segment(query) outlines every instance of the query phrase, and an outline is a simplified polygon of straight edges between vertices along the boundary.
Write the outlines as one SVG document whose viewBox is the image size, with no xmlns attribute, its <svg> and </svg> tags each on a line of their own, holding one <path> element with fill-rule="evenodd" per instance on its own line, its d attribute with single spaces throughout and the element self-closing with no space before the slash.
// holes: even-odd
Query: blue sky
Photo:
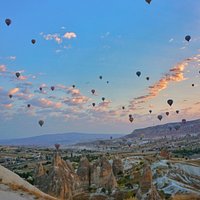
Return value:
<svg viewBox="0 0 200 200">
<path fill-rule="evenodd" d="M 2 0 L 0 10 L 0 95 L 0 118 L 1 138 L 21 137 L 42 134 L 75 131 L 97 133 L 128 133 L 136 128 L 173 121 L 178 121 L 184 118 L 191 119 L 198 118 L 199 65 L 200 23 L 200 2 L 188 0 L 182 1 L 166 0 L 153 0 L 149 6 L 144 0 L 110 1 L 63 1 L 27 1 L 23 0 L 17 1 L 6 1 Z M 160 123 L 157 118 L 157 114 L 164 114 L 168 109 L 172 114 L 169 118 L 164 117 Z M 173 98 L 176 103 L 171 111 L 165 101 L 169 98 Z M 6 26 L 4 19 L 9 18 L 13 21 L 10 26 Z M 45 122 L 44 127 L 39 127 L 38 122 L 42 118 Z M 128 119 L 129 114 L 133 114 L 134 122 L 130 123 Z M 189 34 L 192 38 L 189 43 L 183 39 Z M 16 71 L 22 72 L 19 80 L 15 76 Z M 141 70 L 142 76 L 138 78 L 134 73 Z M 181 111 L 178 116 L 173 113 L 177 108 Z M 151 117 L 147 112 L 150 108 L 154 111 Z M 55 85 L 55 92 L 49 89 L 51 85 Z M 91 88 L 96 90 L 96 95 L 91 94 Z M 28 103 L 32 104 L 30 110 L 25 107 Z M 12 90 L 13 98 L 9 99 L 8 95 Z M 170 74 L 168 79 L 164 79 L 166 72 Z M 43 86 L 43 93 L 39 92 L 39 86 Z M 36 39 L 36 44 L 31 44 L 31 39 Z M 145 76 L 150 76 L 150 81 L 146 81 Z M 149 86 L 154 88 L 152 96 Z M 101 97 L 107 98 L 102 104 Z M 95 107 L 90 106 L 93 102 L 97 103 Z M 127 107 L 123 112 L 121 106 Z M 102 81 L 97 77 L 103 76 Z M 76 85 L 75 90 L 70 86 Z M 190 86 L 194 83 L 195 87 Z"/>
</svg>

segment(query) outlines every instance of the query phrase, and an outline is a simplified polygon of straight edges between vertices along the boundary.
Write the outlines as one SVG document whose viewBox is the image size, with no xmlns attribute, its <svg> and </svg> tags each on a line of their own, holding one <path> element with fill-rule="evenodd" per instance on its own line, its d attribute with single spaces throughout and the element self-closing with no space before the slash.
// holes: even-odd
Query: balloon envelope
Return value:
<svg viewBox="0 0 200 200">
<path fill-rule="evenodd" d="M 20 73 L 18 72 L 16 72 L 16 77 L 19 78 L 20 77 Z"/>
<path fill-rule="evenodd" d="M 37 40 L 33 39 L 31 40 L 32 44 L 35 44 L 37 42 L 35 41 Z"/>
<path fill-rule="evenodd" d="M 137 71 L 136 74 L 139 78 L 141 74 L 141 72 L 139 71 Z"/>
<path fill-rule="evenodd" d="M 152 0 L 144 0 L 149 4 L 150 4 Z"/>
<path fill-rule="evenodd" d="M 55 89 L 55 87 L 53 86 L 51 86 L 51 90 L 54 91 Z"/>
<path fill-rule="evenodd" d="M 11 19 L 8 19 L 8 17 L 5 21 L 5 22 L 8 27 L 11 23 Z"/>
<path fill-rule="evenodd" d="M 158 117 L 157 118 L 161 121 L 163 117 L 161 116 L 163 115 L 158 115 Z"/>
<path fill-rule="evenodd" d="M 167 100 L 167 102 L 171 107 L 173 103 L 173 101 L 174 100 L 171 99 Z"/>
<path fill-rule="evenodd" d="M 191 36 L 190 35 L 186 35 L 188 36 L 185 36 L 185 40 L 189 42 L 191 40 Z"/>
<path fill-rule="evenodd" d="M 41 127 L 43 126 L 44 122 L 43 120 L 39 120 L 39 122 L 38 122 Z"/>
</svg>

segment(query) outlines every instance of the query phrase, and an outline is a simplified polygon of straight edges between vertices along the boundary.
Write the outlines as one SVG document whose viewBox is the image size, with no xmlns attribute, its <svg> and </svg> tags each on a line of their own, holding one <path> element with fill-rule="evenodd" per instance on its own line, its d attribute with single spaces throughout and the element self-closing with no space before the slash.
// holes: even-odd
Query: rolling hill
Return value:
<svg viewBox="0 0 200 200">
<path fill-rule="evenodd" d="M 134 130 L 131 134 L 125 136 L 125 138 L 138 138 L 142 136 L 142 137 L 149 138 L 156 138 L 163 137 L 168 136 L 166 137 L 172 136 L 176 137 L 177 136 L 183 136 L 187 134 L 200 134 L 200 119 L 195 120 L 189 121 L 185 123 L 180 122 L 170 123 L 145 128 L 139 129 Z"/>
<path fill-rule="evenodd" d="M 0 140 L 0 145 L 8 145 L 21 146 L 19 145 L 26 146 L 30 145 L 41 146 L 51 146 L 55 144 L 56 143 L 58 143 L 62 145 L 70 145 L 75 144 L 81 142 L 91 142 L 97 140 L 104 140 L 108 139 L 112 136 L 113 138 L 117 138 L 122 136 L 122 134 L 98 134 L 78 133 L 60 133 L 58 134 L 49 134 L 31 137 L 14 139 Z"/>
</svg>

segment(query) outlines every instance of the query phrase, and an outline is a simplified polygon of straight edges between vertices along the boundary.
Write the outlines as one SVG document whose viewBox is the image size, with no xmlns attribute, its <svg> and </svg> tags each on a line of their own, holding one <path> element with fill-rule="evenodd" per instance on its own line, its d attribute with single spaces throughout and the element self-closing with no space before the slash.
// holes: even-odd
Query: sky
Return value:
<svg viewBox="0 0 200 200">
<path fill-rule="evenodd" d="M 41 134 L 75 132 L 98 133 L 114 133 L 127 134 L 138 128 L 178 121 L 185 119 L 190 120 L 199 118 L 200 108 L 199 92 L 200 83 L 200 1 L 152 0 L 150 5 L 143 0 L 128 0 L 124 1 L 114 0 L 105 1 L 77 0 L 72 1 L 64 0 L 57 1 L 49 0 L 38 1 L 30 0 L 2 0 L 0 10 L 0 139 L 27 137 Z M 167 104 L 167 99 L 173 99 L 174 103 L 171 107 Z M 5 22 L 8 17 L 12 22 L 8 27 Z M 190 35 L 191 39 L 188 43 L 185 39 L 185 35 Z M 39 126 L 39 119 L 44 121 L 43 127 Z M 157 115 L 163 115 L 162 121 L 158 120 Z M 129 115 L 133 116 L 133 122 L 129 122 Z M 137 70 L 141 72 L 140 78 L 136 74 Z M 16 72 L 20 72 L 20 77 L 16 78 Z M 32 39 L 36 40 L 35 44 L 30 43 Z M 51 90 L 51 85 L 55 87 L 54 91 Z M 95 95 L 90 91 L 95 89 Z M 167 117 L 165 112 L 171 112 Z M 106 101 L 101 101 L 104 96 Z M 178 109 L 180 114 L 175 114 Z M 12 98 L 8 97 L 12 93 Z M 151 115 L 148 110 L 152 110 Z"/>
</svg>

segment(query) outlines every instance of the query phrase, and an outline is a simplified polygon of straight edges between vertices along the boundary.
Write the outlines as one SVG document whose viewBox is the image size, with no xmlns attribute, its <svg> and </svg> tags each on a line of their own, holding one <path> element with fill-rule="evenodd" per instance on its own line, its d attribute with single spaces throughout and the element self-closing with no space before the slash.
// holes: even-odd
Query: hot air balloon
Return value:
<svg viewBox="0 0 200 200">
<path fill-rule="evenodd" d="M 131 116 L 133 115 L 129 114 L 129 118 L 133 117 Z"/>
<path fill-rule="evenodd" d="M 92 94 L 95 94 L 95 90 L 93 89 L 91 90 Z"/>
<path fill-rule="evenodd" d="M 105 82 L 108 84 L 109 82 L 110 81 Z"/>
<path fill-rule="evenodd" d="M 114 137 L 110 136 L 110 140 L 114 139 L 112 138 Z"/>
<path fill-rule="evenodd" d="M 30 108 L 32 106 L 29 104 L 27 104 L 27 107 Z"/>
<path fill-rule="evenodd" d="M 194 87 L 194 84 L 192 84 L 192 87 Z"/>
<path fill-rule="evenodd" d="M 146 80 L 149 80 L 151 78 L 147 77 L 146 76 Z"/>
<path fill-rule="evenodd" d="M 149 110 L 150 115 L 152 112 L 152 110 Z"/>
<path fill-rule="evenodd" d="M 137 71 L 136 74 L 139 78 L 141 76 L 141 72 L 139 71 Z"/>
<path fill-rule="evenodd" d="M 57 151 L 59 150 L 60 146 L 60 144 L 56 144 L 54 145 Z"/>
<path fill-rule="evenodd" d="M 9 94 L 9 98 L 12 98 L 14 96 L 11 94 Z"/>
<path fill-rule="evenodd" d="M 15 72 L 17 73 L 15 74 L 18 79 L 20 77 L 20 73 L 19 72 Z"/>
<path fill-rule="evenodd" d="M 176 110 L 176 113 L 179 114 L 179 110 Z"/>
<path fill-rule="evenodd" d="M 32 44 L 35 44 L 36 42 L 35 38 L 34 40 L 33 38 L 31 41 Z"/>
<path fill-rule="evenodd" d="M 132 118 L 134 117 L 129 117 L 129 121 L 132 123 L 134 119 Z"/>
<path fill-rule="evenodd" d="M 180 125 L 175 125 L 175 127 L 174 127 L 176 131 L 180 129 Z"/>
<path fill-rule="evenodd" d="M 42 87 L 40 87 L 39 90 L 42 91 Z"/>
<path fill-rule="evenodd" d="M 167 100 L 167 102 L 171 107 L 173 103 L 173 101 L 174 100 L 171 99 Z"/>
<path fill-rule="evenodd" d="M 127 142 L 128 147 L 129 146 L 130 147 L 132 143 L 130 140 Z"/>
<path fill-rule="evenodd" d="M 102 79 L 102 76 L 99 76 L 99 79 Z"/>
<path fill-rule="evenodd" d="M 105 101 L 105 97 L 102 97 L 102 101 Z"/>
<path fill-rule="evenodd" d="M 186 119 L 182 119 L 182 123 L 185 124 L 186 123 Z"/>
<path fill-rule="evenodd" d="M 5 22 L 8 27 L 11 23 L 11 19 L 8 19 L 8 17 L 5 21 Z"/>
<path fill-rule="evenodd" d="M 185 40 L 189 42 L 191 40 L 191 36 L 190 35 L 186 35 L 188 36 L 185 36 Z"/>
<path fill-rule="evenodd" d="M 161 116 L 163 115 L 158 115 L 157 118 L 161 121 L 163 117 Z"/>
<path fill-rule="evenodd" d="M 125 106 L 122 106 L 123 111 L 125 108 Z"/>
<path fill-rule="evenodd" d="M 149 4 L 150 4 L 152 0 L 144 0 Z"/>
<path fill-rule="evenodd" d="M 51 90 L 54 91 L 55 89 L 55 87 L 53 86 L 51 86 Z"/>
<path fill-rule="evenodd" d="M 43 120 L 39 120 L 39 122 L 38 122 L 41 127 L 43 126 L 44 122 Z"/>
<path fill-rule="evenodd" d="M 92 103 L 92 105 L 94 108 L 96 104 L 94 103 Z"/>
<path fill-rule="evenodd" d="M 72 85 L 73 88 L 75 88 L 75 85 Z"/>
<path fill-rule="evenodd" d="M 166 112 L 167 117 L 169 114 L 169 112 Z"/>
</svg>

